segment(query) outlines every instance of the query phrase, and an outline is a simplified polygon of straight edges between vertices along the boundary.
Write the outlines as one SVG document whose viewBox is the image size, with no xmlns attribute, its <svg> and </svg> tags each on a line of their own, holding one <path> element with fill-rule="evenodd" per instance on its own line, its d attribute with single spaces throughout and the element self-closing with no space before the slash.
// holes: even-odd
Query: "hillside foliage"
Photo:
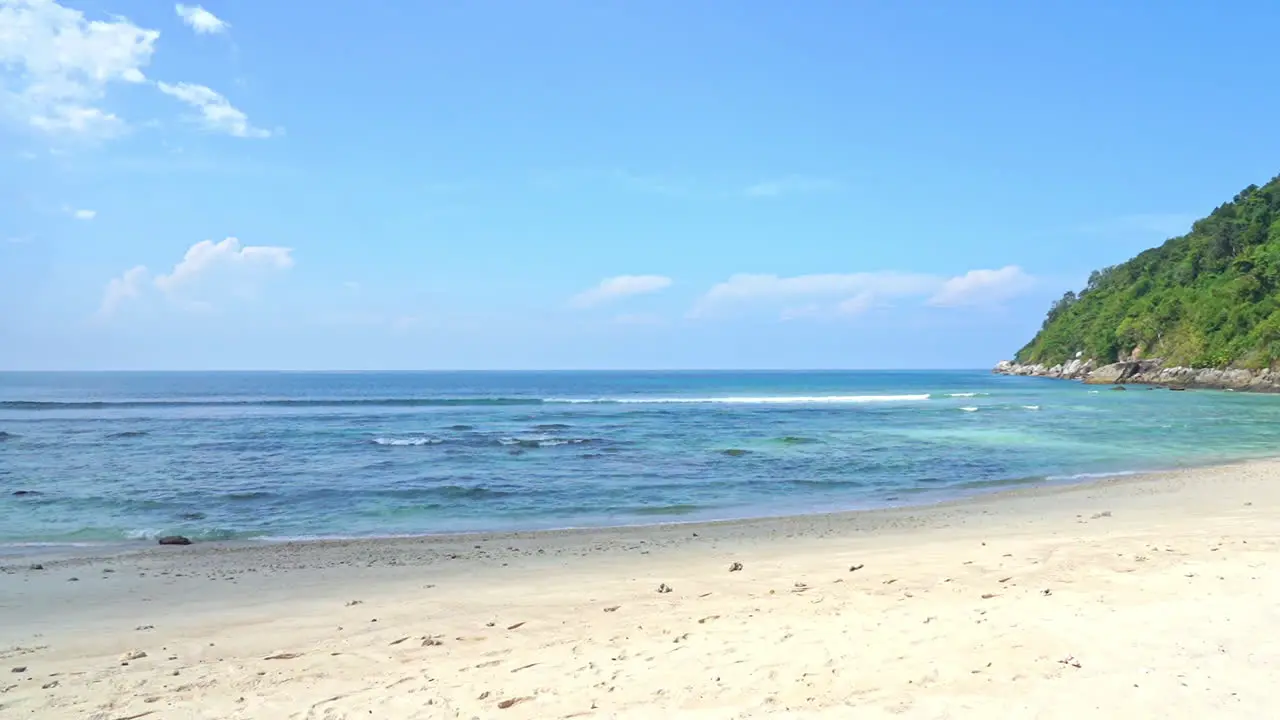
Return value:
<svg viewBox="0 0 1280 720">
<path fill-rule="evenodd" d="M 1068 292 L 1052 305 L 1038 335 L 1015 356 L 1020 363 L 1058 364 L 1078 355 L 1103 363 L 1131 357 L 1136 349 L 1144 358 L 1162 358 L 1167 366 L 1264 368 L 1280 363 L 1280 180 L 1279 176 L 1260 188 L 1252 185 L 1196 223 L 1188 234 L 1171 239 L 1121 264 L 1093 272 L 1081 293 Z"/>
</svg>

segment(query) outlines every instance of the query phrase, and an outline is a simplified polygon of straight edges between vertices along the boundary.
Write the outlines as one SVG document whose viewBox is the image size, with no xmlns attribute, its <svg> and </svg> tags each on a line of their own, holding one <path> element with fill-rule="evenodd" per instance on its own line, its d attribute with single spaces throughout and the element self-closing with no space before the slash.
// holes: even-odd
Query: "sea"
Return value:
<svg viewBox="0 0 1280 720">
<path fill-rule="evenodd" d="M 745 518 L 929 504 L 1009 488 L 1078 481 L 1110 475 L 1224 462 L 1280 454 L 1280 396 L 1208 391 L 1177 392 L 1133 386 L 1124 391 L 1047 379 L 995 376 L 986 371 L 800 372 L 562 372 L 284 373 L 0 373 L 0 549 L 140 543 L 171 533 L 206 540 L 263 541 L 615 526 Z"/>
</svg>

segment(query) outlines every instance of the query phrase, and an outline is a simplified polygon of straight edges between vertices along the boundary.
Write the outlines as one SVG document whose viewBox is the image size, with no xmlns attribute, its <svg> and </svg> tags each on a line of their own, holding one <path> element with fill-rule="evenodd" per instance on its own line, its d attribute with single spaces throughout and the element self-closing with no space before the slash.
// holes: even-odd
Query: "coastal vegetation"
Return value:
<svg viewBox="0 0 1280 720">
<path fill-rule="evenodd" d="M 1195 222 L 1189 232 L 1120 264 L 1092 272 L 1082 291 L 1069 292 L 1053 303 L 1038 334 L 1016 354 L 1017 363 L 1054 365 L 1079 357 L 1106 363 L 1132 358 L 1160 358 L 1165 364 L 1188 367 L 1264 369 L 1280 362 L 1280 180 L 1279 176 L 1261 187 L 1252 184 L 1206 217 Z"/>
</svg>

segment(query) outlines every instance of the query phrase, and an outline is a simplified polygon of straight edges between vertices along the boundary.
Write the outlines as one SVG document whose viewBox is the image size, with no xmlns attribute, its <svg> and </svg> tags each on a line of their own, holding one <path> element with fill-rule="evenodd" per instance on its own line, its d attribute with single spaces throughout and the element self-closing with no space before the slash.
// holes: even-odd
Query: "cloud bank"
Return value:
<svg viewBox="0 0 1280 720">
<path fill-rule="evenodd" d="M 570 304 L 575 307 L 584 308 L 595 306 L 631 296 L 654 293 L 665 289 L 672 284 L 671 278 L 659 275 L 622 275 L 605 279 L 596 286 L 576 295 L 571 299 Z"/>
<path fill-rule="evenodd" d="M 97 314 L 104 317 L 112 315 L 127 301 L 139 298 L 147 287 L 153 287 L 171 299 L 184 301 L 188 306 L 209 307 L 209 297 L 237 291 L 261 279 L 264 273 L 288 270 L 294 265 L 291 248 L 275 246 L 246 246 L 233 236 L 218 242 L 204 240 L 191 246 L 169 272 L 152 277 L 146 265 L 138 265 L 108 282 Z M 203 299 L 193 299 L 197 295 Z"/>
<path fill-rule="evenodd" d="M 1007 266 L 996 270 L 974 270 L 952 277 L 931 274 L 887 271 L 879 272 L 813 274 L 786 277 L 769 274 L 737 274 L 713 286 L 698 300 L 690 313 L 690 317 L 706 317 L 750 311 L 777 312 L 784 320 L 810 317 L 859 315 L 876 306 L 906 300 L 923 300 L 926 304 L 939 307 L 972 306 L 993 306 L 1022 294 L 1034 286 L 1034 279 L 1017 266 Z"/>
<path fill-rule="evenodd" d="M 152 82 L 145 71 L 152 62 L 161 32 L 141 27 L 118 14 L 91 21 L 82 11 L 63 6 L 55 0 L 0 0 L 0 118 L 55 138 L 102 140 L 127 133 L 130 124 L 107 105 L 109 91 L 116 86 L 151 86 L 198 109 L 200 122 L 206 129 L 242 138 L 266 138 L 274 133 L 250 125 L 247 117 L 221 94 L 205 86 L 183 82 Z M 174 9 L 187 25 L 199 33 L 224 33 L 230 25 L 200 7 L 179 5 Z"/>
</svg>

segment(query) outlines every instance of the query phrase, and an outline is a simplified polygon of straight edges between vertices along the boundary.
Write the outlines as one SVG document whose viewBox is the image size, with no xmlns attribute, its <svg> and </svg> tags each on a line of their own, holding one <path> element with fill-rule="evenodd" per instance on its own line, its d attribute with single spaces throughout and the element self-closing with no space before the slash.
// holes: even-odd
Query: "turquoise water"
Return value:
<svg viewBox="0 0 1280 720">
<path fill-rule="evenodd" d="M 748 517 L 927 503 L 998 488 L 1271 455 L 1280 447 L 1280 396 L 1131 389 L 1121 392 L 1044 379 L 999 377 L 980 371 L 886 372 L 243 373 L 0 374 L 0 545 L 119 542 L 178 532 L 198 539 L 335 537 L 615 525 Z"/>
</svg>

